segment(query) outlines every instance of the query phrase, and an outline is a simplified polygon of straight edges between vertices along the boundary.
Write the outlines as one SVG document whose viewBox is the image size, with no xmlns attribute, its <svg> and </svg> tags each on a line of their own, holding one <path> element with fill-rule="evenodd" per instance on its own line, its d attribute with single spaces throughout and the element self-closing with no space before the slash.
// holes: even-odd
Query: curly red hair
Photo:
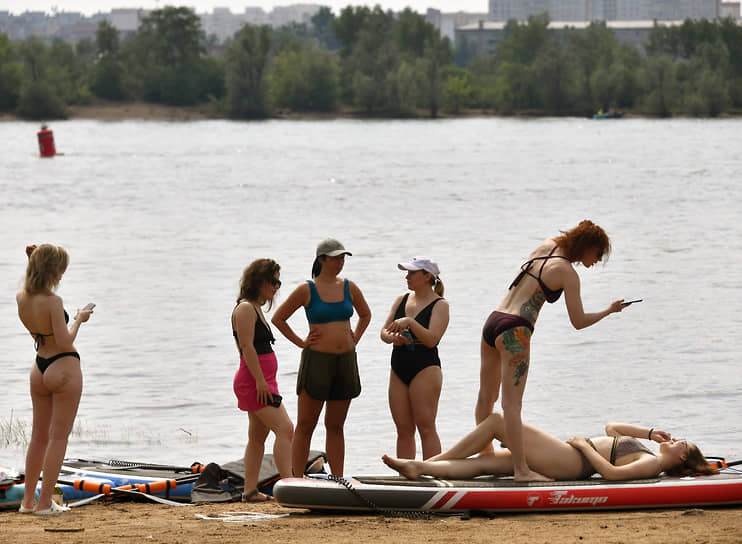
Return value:
<svg viewBox="0 0 742 544">
<path fill-rule="evenodd" d="M 563 231 L 561 235 L 555 238 L 556 244 L 564 253 L 570 262 L 576 262 L 581 260 L 585 256 L 586 252 L 592 249 L 597 249 L 599 258 L 607 257 L 610 253 L 611 249 L 611 244 L 610 239 L 604 230 L 599 226 L 589 220 L 585 219 L 572 229 L 565 232 Z"/>
</svg>

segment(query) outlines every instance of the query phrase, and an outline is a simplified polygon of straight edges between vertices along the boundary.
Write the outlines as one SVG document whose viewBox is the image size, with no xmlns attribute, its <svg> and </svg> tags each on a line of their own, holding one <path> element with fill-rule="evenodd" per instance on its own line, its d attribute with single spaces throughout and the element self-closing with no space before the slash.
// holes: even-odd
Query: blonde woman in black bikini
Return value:
<svg viewBox="0 0 742 544">
<path fill-rule="evenodd" d="M 563 441 L 541 430 L 523 423 L 523 437 L 528 465 L 551 480 L 584 480 L 597 473 L 607 480 L 624 480 L 656 477 L 661 473 L 680 476 L 713 474 L 719 471 L 708 463 L 696 445 L 684 440 L 673 439 L 669 433 L 658 429 L 622 423 L 608 423 L 605 428 L 606 435 L 589 439 L 578 437 Z M 488 452 L 472 457 L 495 439 L 505 439 L 505 421 L 502 414 L 493 413 L 448 451 L 424 461 L 397 459 L 385 455 L 381 458 L 390 467 L 409 479 L 415 479 L 422 475 L 452 479 L 466 479 L 481 475 L 510 476 L 515 472 L 511 450 L 505 449 Z M 659 453 L 654 453 L 638 439 L 654 441 L 660 444 Z"/>
<path fill-rule="evenodd" d="M 502 386 L 502 408 L 504 413 L 506 442 L 511 449 L 514 468 L 514 476 L 517 481 L 537 481 L 550 479 L 529 468 L 524 449 L 521 415 L 521 407 L 530 361 L 530 340 L 538 316 L 544 302 L 555 303 L 564 291 L 569 320 L 577 330 L 594 324 L 612 313 L 621 311 L 623 300 L 617 300 L 598 313 L 585 313 L 580 294 L 580 281 L 572 263 L 581 263 L 586 267 L 591 267 L 610 252 L 610 240 L 603 229 L 586 219 L 576 227 L 554 238 L 547 239 L 533 251 L 511 285 L 505 298 L 484 324 L 481 346 L 480 389 L 475 412 L 476 422 L 480 423 L 490 415 Z M 487 445 L 484 451 L 492 451 L 492 445 Z"/>
<path fill-rule="evenodd" d="M 65 453 L 69 434 L 72 430 L 82 390 L 82 375 L 80 365 L 80 357 L 73 344 L 81 324 L 90 318 L 92 310 L 78 310 L 71 326 L 67 328 L 68 315 L 63 308 L 62 299 L 53 292 L 60 281 L 68 265 L 68 254 L 63 248 L 45 244 L 38 247 L 28 245 L 26 252 L 29 258 L 24 287 L 16 296 L 19 318 L 35 339 L 37 356 L 30 373 L 30 389 L 33 406 L 32 434 L 27 453 L 25 468 L 25 491 L 19 512 L 43 515 L 56 514 L 69 509 L 52 502 L 52 495 Z M 34 506 L 34 496 L 41 471 L 46 475 L 52 476 L 43 480 L 37 503 Z"/>
</svg>

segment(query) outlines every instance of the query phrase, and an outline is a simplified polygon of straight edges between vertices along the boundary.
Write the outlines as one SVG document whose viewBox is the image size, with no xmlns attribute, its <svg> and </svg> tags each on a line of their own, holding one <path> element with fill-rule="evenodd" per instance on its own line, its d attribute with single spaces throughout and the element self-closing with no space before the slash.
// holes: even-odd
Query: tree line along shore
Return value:
<svg viewBox="0 0 742 544">
<path fill-rule="evenodd" d="M 585 30 L 549 31 L 547 15 L 533 16 L 526 22 L 509 21 L 504 38 L 492 54 L 477 54 L 474 45 L 461 38 L 455 47 L 419 14 L 409 9 L 397 14 L 375 8 L 347 6 L 336 15 L 328 8 L 321 8 L 308 24 L 294 24 L 276 28 L 246 24 L 215 54 L 207 55 L 207 40 L 196 12 L 183 6 L 157 9 L 144 18 L 138 31 L 123 39 L 109 22 L 100 22 L 95 39 L 84 39 L 74 43 L 36 38 L 13 42 L 0 33 L 0 118 L 55 119 L 71 117 L 146 117 L 255 119 L 300 116 L 413 118 L 481 114 L 510 115 L 591 115 L 599 110 L 660 117 L 683 115 L 706 117 L 742 114 L 742 28 L 732 19 L 688 21 L 678 27 L 655 26 L 643 51 L 617 41 L 605 24 L 595 22 Z"/>
</svg>

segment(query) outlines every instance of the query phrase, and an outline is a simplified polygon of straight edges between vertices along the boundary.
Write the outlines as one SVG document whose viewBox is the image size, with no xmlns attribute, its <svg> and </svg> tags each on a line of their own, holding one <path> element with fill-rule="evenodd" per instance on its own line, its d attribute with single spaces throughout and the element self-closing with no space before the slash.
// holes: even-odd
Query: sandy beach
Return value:
<svg viewBox="0 0 742 544">
<path fill-rule="evenodd" d="M 9 512 L 0 513 L 0 532 L 7 543 L 66 543 L 97 544 L 101 542 L 133 542 L 184 543 L 221 542 L 292 543 L 313 544 L 422 542 L 431 543 L 455 542 L 482 543 L 505 541 L 517 544 L 563 542 L 630 543 L 658 544 L 672 542 L 699 543 L 737 543 L 742 541 L 742 508 L 688 509 L 547 514 L 516 514 L 488 517 L 432 516 L 427 519 L 400 518 L 369 514 L 317 514 L 301 509 L 288 509 L 274 503 L 188 505 L 176 507 L 145 503 L 111 502 L 84 506 L 58 516 L 46 518 Z M 248 512 L 279 517 L 255 520 L 246 519 L 238 514 Z"/>
</svg>

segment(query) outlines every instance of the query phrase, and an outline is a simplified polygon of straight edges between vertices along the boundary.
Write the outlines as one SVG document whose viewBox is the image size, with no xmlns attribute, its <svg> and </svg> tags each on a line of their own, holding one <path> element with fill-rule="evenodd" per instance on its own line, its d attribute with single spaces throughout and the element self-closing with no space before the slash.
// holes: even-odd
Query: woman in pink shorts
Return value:
<svg viewBox="0 0 742 544">
<path fill-rule="evenodd" d="M 251 263 L 243 272 L 237 303 L 232 315 L 233 334 L 240 354 L 240 365 L 235 375 L 233 386 L 240 410 L 248 412 L 249 421 L 248 438 L 244 459 L 245 475 L 243 502 L 261 502 L 269 499 L 266 495 L 258 491 L 257 480 L 264 453 L 265 441 L 270 430 L 275 434 L 273 453 L 276 465 L 282 478 L 291 476 L 291 444 L 293 436 L 293 425 L 281 401 L 276 379 L 277 361 L 272 345 L 275 341 L 261 308 L 267 303 L 270 310 L 275 295 L 281 284 L 279 277 L 280 266 L 272 259 L 258 259 Z"/>
</svg>

